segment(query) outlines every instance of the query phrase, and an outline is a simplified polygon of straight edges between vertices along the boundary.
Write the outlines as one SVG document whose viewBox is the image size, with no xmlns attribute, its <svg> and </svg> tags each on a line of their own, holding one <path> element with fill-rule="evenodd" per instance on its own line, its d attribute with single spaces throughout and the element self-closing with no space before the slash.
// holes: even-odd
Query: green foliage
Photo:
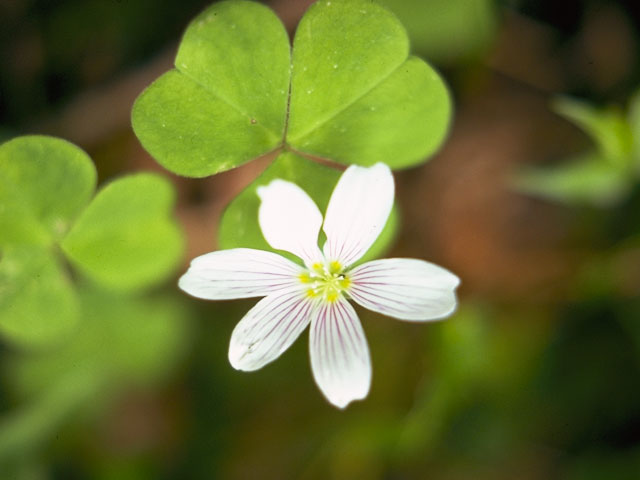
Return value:
<svg viewBox="0 0 640 480">
<path fill-rule="evenodd" d="M 9 141 L 0 147 L 0 333 L 13 342 L 26 347 L 55 343 L 68 336 L 80 318 L 77 296 L 64 263 L 68 258 L 99 285 L 122 290 L 138 289 L 156 284 L 167 277 L 179 262 L 183 242 L 179 228 L 170 216 L 173 199 L 172 189 L 164 179 L 152 174 L 142 174 L 116 180 L 105 188 L 91 201 L 96 181 L 95 169 L 89 157 L 80 149 L 62 140 L 40 136 L 25 136 Z"/>
<path fill-rule="evenodd" d="M 19 137 L 0 145 L 0 333 L 20 345 L 41 345 L 57 341 L 66 336 L 78 321 L 78 307 L 74 292 L 51 247 L 65 234 L 70 224 L 89 201 L 96 182 L 96 172 L 90 159 L 83 151 L 63 140 L 42 136 Z"/>
<path fill-rule="evenodd" d="M 288 139 L 296 150 L 322 156 L 347 164 L 371 165 L 382 161 L 395 169 L 414 165 L 435 151 L 441 144 L 447 131 L 450 106 L 446 89 L 435 71 L 420 59 L 411 57 L 373 88 L 362 92 L 362 96 L 347 106 L 338 110 L 330 119 L 323 122 L 312 120 L 314 114 L 308 115 L 314 127 L 297 137 Z M 292 106 L 291 122 L 293 127 L 294 111 Z M 326 93 L 327 97 L 332 95 L 330 88 Z M 314 93 L 313 89 L 309 89 L 310 95 Z"/>
<path fill-rule="evenodd" d="M 406 27 L 415 50 L 430 60 L 443 63 L 451 63 L 468 58 L 485 50 L 495 35 L 497 23 L 495 6 L 493 0 L 430 0 L 426 2 L 422 0 L 382 0 L 383 4 L 389 7 L 398 17 Z"/>
<path fill-rule="evenodd" d="M 55 342 L 69 335 L 79 320 L 79 306 L 70 281 L 63 273 L 57 259 L 42 247 L 12 245 L 3 248 L 0 260 L 0 333 L 19 345 L 33 345 L 37 346 Z"/>
<path fill-rule="evenodd" d="M 0 420 L 0 465 L 19 456 L 27 455 L 37 449 L 62 423 L 92 410 L 101 409 L 108 405 L 107 400 L 131 385 L 148 386 L 165 377 L 185 352 L 189 335 L 189 321 L 183 306 L 168 298 L 128 298 L 91 289 L 82 289 L 79 293 L 83 319 L 81 326 L 61 348 L 37 355 L 14 358 L 9 367 L 16 388 L 25 405 Z"/>
<path fill-rule="evenodd" d="M 97 379 L 87 377 L 81 378 L 72 377 L 68 379 L 58 379 L 59 383 L 43 393 L 40 397 L 15 409 L 0 419 L 0 467 L 4 473 L 30 463 L 30 456 L 42 447 L 44 442 L 53 435 L 60 424 L 78 414 L 78 408 L 95 399 Z"/>
<path fill-rule="evenodd" d="M 467 303 L 460 308 L 454 321 L 447 321 L 434 326 L 435 332 L 430 333 L 429 351 L 434 353 L 435 372 L 430 374 L 410 413 L 404 420 L 404 426 L 398 438 L 397 452 L 398 458 L 417 457 L 431 457 L 447 440 L 447 436 L 454 436 L 454 450 L 472 445 L 472 450 L 487 455 L 495 452 L 496 442 L 500 451 L 517 439 L 509 439 L 509 429 L 521 428 L 527 420 L 520 411 L 512 411 L 512 405 L 518 403 L 535 373 L 536 363 L 547 340 L 545 327 L 536 322 L 522 322 L 518 325 L 496 322 L 495 313 L 482 304 Z M 456 420 L 467 415 L 477 415 L 479 421 L 486 423 L 481 430 L 472 433 L 455 431 Z M 485 397 L 495 395 L 491 402 L 499 405 L 501 413 L 505 418 L 491 418 L 492 412 L 476 410 Z M 464 422 L 473 429 L 473 422 Z"/>
<path fill-rule="evenodd" d="M 515 181 L 516 187 L 525 192 L 562 202 L 573 203 L 589 203 L 601 206 L 608 206 L 616 203 L 626 194 L 629 188 L 628 176 L 612 166 L 608 161 L 597 154 L 587 154 L 552 169 L 533 168 L 521 171 Z"/>
<path fill-rule="evenodd" d="M 596 148 L 581 155 L 559 166 L 551 168 L 530 168 L 519 173 L 516 177 L 514 183 L 517 188 L 524 192 L 570 204 L 590 204 L 598 206 L 611 206 L 625 198 L 640 173 L 640 117 L 637 97 L 631 101 L 627 115 L 615 108 L 597 109 L 584 102 L 566 98 L 560 99 L 553 104 L 557 112 L 583 130 L 593 141 Z"/>
<path fill-rule="evenodd" d="M 134 382 L 138 384 L 151 383 L 162 378 L 184 350 L 188 336 L 189 313 L 180 302 L 171 297 L 152 296 L 148 297 L 128 297 L 98 289 L 84 287 L 78 293 L 84 320 L 73 336 L 60 348 L 40 354 L 14 359 L 14 386 L 24 396 L 32 396 L 49 389 L 62 379 L 72 376 L 101 379 L 103 389 L 114 383 L 119 385 Z"/>
<path fill-rule="evenodd" d="M 597 109 L 584 102 L 566 98 L 561 98 L 555 102 L 554 107 L 555 111 L 579 127 L 592 138 L 596 145 L 598 151 L 606 161 L 623 166 L 628 163 L 633 151 L 633 138 L 630 126 L 623 113 L 616 108 Z"/>
<path fill-rule="evenodd" d="M 300 154 L 321 155 L 342 163 L 370 165 L 382 160 L 395 168 L 415 165 L 434 152 L 443 141 L 450 117 L 450 100 L 445 86 L 437 74 L 420 59 L 408 56 L 408 39 L 403 27 L 391 13 L 377 4 L 363 0 L 319 1 L 311 7 L 300 22 L 294 41 L 292 55 L 283 25 L 271 10 L 256 3 L 243 1 L 225 1 L 214 4 L 193 21 L 186 31 L 175 62 L 176 68 L 156 80 L 136 101 L 132 114 L 133 127 L 144 147 L 165 167 L 181 175 L 200 177 L 227 170 L 274 149 L 294 149 Z"/>
<path fill-rule="evenodd" d="M 25 243 L 49 244 L 64 235 L 73 220 L 89 201 L 96 185 L 96 172 L 92 162 L 82 150 L 63 140 L 42 136 L 30 136 L 17 138 L 4 143 L 0 148 L 0 245 L 18 242 Z"/>
<path fill-rule="evenodd" d="M 628 119 L 630 130 L 633 140 L 633 144 L 632 149 L 634 153 L 635 164 L 637 169 L 640 169 L 639 164 L 640 166 L 640 90 L 637 90 L 632 96 L 629 102 L 628 113 Z"/>
<path fill-rule="evenodd" d="M 168 181 L 153 174 L 143 173 L 122 178 L 111 183 L 101 190 L 82 214 L 62 243 L 62 248 L 69 258 L 78 268 L 103 285 L 122 290 L 138 289 L 161 282 L 174 268 L 181 257 L 183 241 L 179 228 L 171 216 L 174 199 L 173 189 Z"/>
<path fill-rule="evenodd" d="M 181 175 L 199 177 L 209 175 L 235 167 L 278 146 L 284 133 L 289 79 L 290 51 L 286 30 L 269 8 L 253 2 L 219 2 L 205 11 L 194 20 L 185 33 L 176 58 L 176 68 L 158 79 L 137 100 L 132 113 L 133 128 L 145 147 L 163 166 Z"/>
<path fill-rule="evenodd" d="M 405 62 L 409 52 L 409 42 L 403 27 L 390 12 L 369 2 L 354 1 L 344 2 L 321 1 L 312 5 L 301 20 L 297 28 L 293 46 L 293 63 L 291 85 L 291 107 L 288 132 L 288 138 L 299 143 L 309 132 L 330 121 L 339 113 L 358 101 L 367 93 L 383 82 Z"/>
<path fill-rule="evenodd" d="M 248 187 L 229 204 L 222 217 L 219 229 L 219 247 L 225 249 L 243 247 L 274 251 L 265 240 L 257 220 L 260 201 L 257 192 L 258 187 L 265 185 L 278 178 L 295 183 L 308 193 L 322 212 L 325 212 L 333 189 L 341 175 L 339 171 L 291 153 L 283 153 Z M 394 208 L 384 229 L 378 239 L 366 254 L 361 261 L 377 257 L 387 248 L 393 239 L 397 226 L 397 214 Z M 295 257 L 282 251 L 275 251 L 287 256 L 293 260 L 300 261 Z"/>
<path fill-rule="evenodd" d="M 632 446 L 624 449 L 605 451 L 590 451 L 574 460 L 570 464 L 565 470 L 560 478 L 563 480 L 607 480 L 611 479 L 622 480 L 635 480 L 640 470 L 640 449 L 636 446 Z"/>
</svg>

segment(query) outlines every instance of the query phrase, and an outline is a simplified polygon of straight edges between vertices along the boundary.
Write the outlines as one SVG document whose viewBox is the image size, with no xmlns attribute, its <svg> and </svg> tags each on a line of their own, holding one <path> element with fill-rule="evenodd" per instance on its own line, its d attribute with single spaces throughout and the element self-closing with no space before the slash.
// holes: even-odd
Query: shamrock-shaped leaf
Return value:
<svg viewBox="0 0 640 480">
<path fill-rule="evenodd" d="M 0 333 L 20 345 L 42 345 L 57 341 L 67 335 L 78 321 L 78 304 L 72 287 L 51 247 L 65 234 L 77 215 L 90 200 L 96 181 L 96 172 L 91 160 L 82 150 L 63 140 L 42 136 L 18 137 L 0 146 Z"/>
<path fill-rule="evenodd" d="M 155 175 L 143 173 L 126 177 L 113 182 L 101 190 L 82 214 L 62 243 L 62 248 L 72 262 L 80 269 L 103 285 L 118 289 L 135 289 L 147 286 L 165 278 L 176 265 L 181 256 L 183 240 L 179 229 L 170 216 L 175 195 L 169 182 Z"/>
<path fill-rule="evenodd" d="M 0 334 L 21 345 L 40 345 L 54 342 L 66 336 L 78 320 L 78 300 L 63 262 L 70 260 L 99 284 L 123 290 L 137 289 L 155 284 L 164 279 L 178 263 L 182 248 L 182 238 L 177 224 L 169 217 L 174 195 L 168 182 L 155 175 L 137 175 L 116 180 L 105 188 L 91 201 L 97 177 L 90 159 L 82 150 L 62 140 L 41 136 L 27 136 L 12 140 L 0 146 Z"/>
<path fill-rule="evenodd" d="M 324 156 L 339 162 L 370 165 L 382 160 L 395 168 L 419 163 L 441 144 L 447 129 L 450 112 L 449 94 L 439 76 L 422 60 L 409 56 L 408 39 L 403 27 L 389 11 L 377 4 L 363 0 L 319 1 L 309 9 L 298 26 L 292 55 L 284 27 L 272 11 L 258 3 L 243 1 L 225 1 L 214 4 L 193 21 L 185 33 L 175 63 L 176 68 L 156 80 L 137 100 L 132 113 L 133 127 L 145 148 L 166 168 L 183 175 L 200 177 L 227 170 L 274 149 L 293 148 L 299 153 Z"/>
<path fill-rule="evenodd" d="M 243 247 L 274 251 L 265 240 L 258 222 L 258 213 L 260 202 L 257 192 L 258 187 L 269 184 L 273 179 L 280 179 L 292 182 L 300 186 L 315 202 L 321 212 L 326 211 L 330 196 L 340 176 L 340 171 L 320 164 L 291 153 L 283 153 L 248 187 L 230 203 L 225 211 L 221 220 L 219 234 L 219 248 L 224 249 Z M 381 234 L 366 254 L 358 263 L 377 257 L 388 247 L 393 239 L 397 226 L 397 214 L 394 208 Z M 300 260 L 286 252 L 277 251 L 295 261 Z"/>
</svg>

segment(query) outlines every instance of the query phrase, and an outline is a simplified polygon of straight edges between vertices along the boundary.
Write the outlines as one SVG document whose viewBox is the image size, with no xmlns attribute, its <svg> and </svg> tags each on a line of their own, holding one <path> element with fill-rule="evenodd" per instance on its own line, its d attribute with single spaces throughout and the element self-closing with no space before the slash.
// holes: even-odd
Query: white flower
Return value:
<svg viewBox="0 0 640 480">
<path fill-rule="evenodd" d="M 290 252 L 302 259 L 304 267 L 272 252 L 242 248 L 218 251 L 195 258 L 179 282 L 180 288 L 194 296 L 211 300 L 263 297 L 238 324 L 232 334 L 229 351 L 229 361 L 237 370 L 254 371 L 274 360 L 288 348 L 309 324 L 311 366 L 316 383 L 329 401 L 339 408 L 345 408 L 351 401 L 367 397 L 371 379 L 371 365 L 367 343 L 359 319 L 348 298 L 364 307 L 401 320 L 418 321 L 440 319 L 452 313 L 456 305 L 455 289 L 459 283 L 457 276 L 438 266 L 418 259 L 390 259 L 376 260 L 352 267 L 372 245 L 385 225 L 393 204 L 394 186 L 392 174 L 386 165 L 380 163 L 369 168 L 350 166 L 341 177 L 332 194 L 324 220 L 313 200 L 295 184 L 278 179 L 257 190 L 260 197 L 259 221 L 264 237 L 273 248 Z M 321 225 L 327 238 L 322 251 L 318 248 L 318 237 Z"/>
</svg>

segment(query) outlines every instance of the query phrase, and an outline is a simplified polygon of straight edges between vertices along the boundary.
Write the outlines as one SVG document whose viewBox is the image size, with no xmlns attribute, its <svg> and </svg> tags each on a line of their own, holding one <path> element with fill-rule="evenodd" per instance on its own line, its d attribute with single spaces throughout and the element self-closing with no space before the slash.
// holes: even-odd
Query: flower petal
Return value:
<svg viewBox="0 0 640 480">
<path fill-rule="evenodd" d="M 258 302 L 243 318 L 237 325 L 232 333 L 229 350 L 229 360 L 232 366 L 238 370 L 251 371 L 256 370 L 280 356 L 296 339 L 309 323 L 315 304 L 298 289 L 291 289 L 290 291 L 269 295 Z"/>
<path fill-rule="evenodd" d="M 298 277 L 303 268 L 277 254 L 260 250 L 241 248 L 212 252 L 193 259 L 188 270 L 179 280 L 179 287 L 186 292 L 195 297 L 214 300 L 244 298 L 262 296 L 288 289 L 299 284 Z"/>
<path fill-rule="evenodd" d="M 330 403 L 340 408 L 345 408 L 351 401 L 365 398 L 368 393 L 371 381 L 371 363 L 366 339 L 358 317 L 352 306 L 343 297 L 332 303 L 321 303 L 312 320 L 310 335 L 310 355 L 313 374 L 317 384 Z"/>
<path fill-rule="evenodd" d="M 328 261 L 339 261 L 344 266 L 348 266 L 363 256 L 375 241 L 381 232 L 385 225 L 393 205 L 394 193 L 394 183 L 392 174 L 388 166 L 381 162 L 369 168 L 350 166 L 342 175 L 332 194 L 326 213 L 323 229 L 327 236 L 327 241 L 324 247 L 324 254 Z"/>
<path fill-rule="evenodd" d="M 313 200 L 299 187 L 293 183 L 277 179 L 266 186 L 258 188 L 257 192 L 261 200 L 259 211 L 259 222 L 263 235 L 271 247 L 293 253 L 305 261 L 308 266 L 323 259 L 318 246 L 318 236 L 322 221 L 322 215 Z"/>
<path fill-rule="evenodd" d="M 398 258 L 399 259 L 385 259 L 368 262 L 353 269 L 347 276 L 352 281 L 348 293 L 354 301 L 366 308 L 401 320 L 422 321 L 442 318 L 452 313 L 456 306 L 455 288 L 460 284 L 458 277 L 441 267 L 422 260 Z"/>
</svg>

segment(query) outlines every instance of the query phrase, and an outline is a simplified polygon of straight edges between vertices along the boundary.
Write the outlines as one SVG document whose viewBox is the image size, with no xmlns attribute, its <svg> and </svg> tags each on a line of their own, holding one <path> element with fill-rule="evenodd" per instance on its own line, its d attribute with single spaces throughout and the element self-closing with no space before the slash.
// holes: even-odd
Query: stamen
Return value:
<svg viewBox="0 0 640 480">
<path fill-rule="evenodd" d="M 336 301 L 341 298 L 343 292 L 349 288 L 352 282 L 343 272 L 344 268 L 340 262 L 335 261 L 325 263 L 317 262 L 312 265 L 310 270 L 306 270 L 300 273 L 298 277 L 301 283 L 306 286 L 306 296 L 310 298 L 320 297 L 325 301 L 331 303 Z"/>
<path fill-rule="evenodd" d="M 304 272 L 299 275 L 299 280 L 303 283 L 310 283 L 312 280 L 310 275 L 309 272 Z"/>
<path fill-rule="evenodd" d="M 339 261 L 331 261 L 329 264 L 329 273 L 334 274 L 340 273 L 341 272 L 343 268 Z"/>
<path fill-rule="evenodd" d="M 326 297 L 327 302 L 333 303 L 334 302 L 337 300 L 339 293 L 334 290 L 330 290 L 332 291 L 327 292 Z"/>
</svg>

